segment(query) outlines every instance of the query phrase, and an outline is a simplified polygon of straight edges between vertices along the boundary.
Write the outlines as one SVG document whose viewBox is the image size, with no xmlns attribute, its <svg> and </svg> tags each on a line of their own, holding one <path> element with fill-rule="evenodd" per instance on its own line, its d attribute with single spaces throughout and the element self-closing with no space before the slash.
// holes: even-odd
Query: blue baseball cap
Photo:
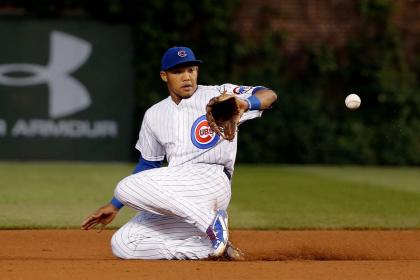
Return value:
<svg viewBox="0 0 420 280">
<path fill-rule="evenodd" d="M 161 70 L 164 71 L 186 64 L 198 65 L 202 63 L 202 61 L 201 60 L 197 60 L 193 52 L 190 48 L 186 47 L 173 47 L 171 48 L 170 48 L 163 54 L 161 62 Z"/>
</svg>

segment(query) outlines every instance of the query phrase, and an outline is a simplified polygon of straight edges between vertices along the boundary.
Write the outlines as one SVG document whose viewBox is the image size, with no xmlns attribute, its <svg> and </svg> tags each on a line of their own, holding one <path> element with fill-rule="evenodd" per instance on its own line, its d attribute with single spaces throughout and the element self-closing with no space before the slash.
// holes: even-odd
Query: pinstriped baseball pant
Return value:
<svg viewBox="0 0 420 280">
<path fill-rule="evenodd" d="M 199 259 L 206 258 L 212 251 L 210 242 L 205 232 L 212 221 L 217 209 L 227 209 L 231 195 L 230 182 L 225 174 L 221 165 L 199 164 L 190 164 L 181 166 L 156 168 L 128 176 L 119 183 L 115 190 L 115 197 L 124 204 L 133 208 L 140 212 L 113 235 L 111 242 L 113 253 L 118 257 L 126 259 Z"/>
</svg>

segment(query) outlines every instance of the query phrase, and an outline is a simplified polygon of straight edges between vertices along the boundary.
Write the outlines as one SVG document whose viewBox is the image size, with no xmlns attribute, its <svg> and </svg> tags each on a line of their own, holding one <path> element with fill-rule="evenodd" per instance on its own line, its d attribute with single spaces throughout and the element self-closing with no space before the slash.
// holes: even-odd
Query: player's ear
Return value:
<svg viewBox="0 0 420 280">
<path fill-rule="evenodd" d="M 163 81 L 166 82 L 168 81 L 167 77 L 167 73 L 164 71 L 160 71 L 160 76 Z"/>
</svg>

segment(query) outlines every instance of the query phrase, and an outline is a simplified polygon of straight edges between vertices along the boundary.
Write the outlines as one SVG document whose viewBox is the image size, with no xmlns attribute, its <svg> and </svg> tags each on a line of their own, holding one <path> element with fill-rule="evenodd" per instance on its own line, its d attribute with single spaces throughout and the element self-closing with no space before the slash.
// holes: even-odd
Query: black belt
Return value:
<svg viewBox="0 0 420 280">
<path fill-rule="evenodd" d="M 224 174 L 225 173 L 229 180 L 231 180 L 231 175 L 229 171 L 225 168 L 223 170 Z"/>
</svg>

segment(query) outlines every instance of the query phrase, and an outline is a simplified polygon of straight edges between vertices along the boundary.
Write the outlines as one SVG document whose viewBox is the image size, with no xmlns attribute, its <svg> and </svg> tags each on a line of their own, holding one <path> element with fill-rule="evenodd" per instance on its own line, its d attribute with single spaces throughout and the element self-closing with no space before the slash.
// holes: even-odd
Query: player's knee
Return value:
<svg viewBox="0 0 420 280">
<path fill-rule="evenodd" d="M 135 176 L 133 175 L 126 177 L 119 182 L 116 187 L 114 193 L 114 197 L 124 204 L 127 202 L 133 202 L 133 198 L 142 199 L 143 193 L 138 190 L 150 189 L 148 190 L 157 188 L 156 184 L 152 182 L 147 180 L 142 174 L 135 174 Z"/>
<path fill-rule="evenodd" d="M 132 179 L 130 179 L 130 176 L 128 176 L 120 181 L 117 185 L 114 192 L 114 197 L 124 204 L 126 202 L 131 191 Z"/>
<path fill-rule="evenodd" d="M 127 254 L 126 250 L 124 250 L 125 245 L 123 240 L 121 240 L 117 234 L 120 232 L 118 231 L 112 236 L 111 241 L 111 247 L 113 255 L 119 258 L 124 259 L 129 259 L 131 258 L 129 254 Z"/>
</svg>

